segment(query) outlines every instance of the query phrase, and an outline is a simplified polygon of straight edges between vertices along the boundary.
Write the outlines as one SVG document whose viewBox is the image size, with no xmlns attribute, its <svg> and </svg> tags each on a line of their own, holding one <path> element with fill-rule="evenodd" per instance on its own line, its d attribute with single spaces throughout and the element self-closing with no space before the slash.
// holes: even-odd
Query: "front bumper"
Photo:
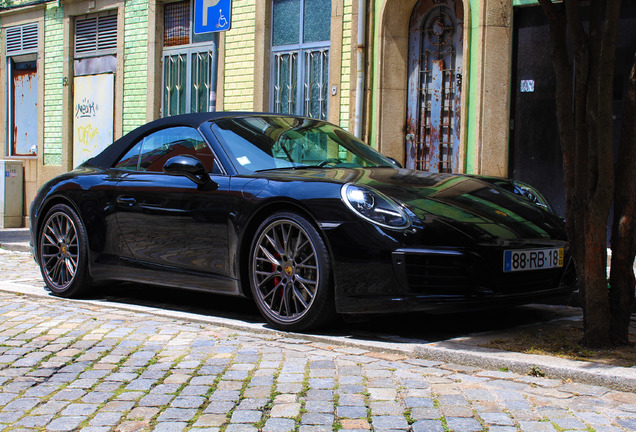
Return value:
<svg viewBox="0 0 636 432">
<path fill-rule="evenodd" d="M 362 277 L 367 280 L 366 290 L 358 286 L 357 290 L 345 289 L 337 290 L 337 310 L 341 313 L 389 313 L 414 311 L 447 312 L 487 309 L 544 301 L 551 298 L 568 294 L 576 289 L 575 268 L 568 253 L 563 267 L 519 272 L 504 272 L 502 266 L 503 247 L 485 247 L 477 250 L 442 248 L 404 248 L 393 251 L 390 255 L 390 266 L 382 266 L 379 261 L 373 266 L 365 266 L 367 270 Z"/>
</svg>

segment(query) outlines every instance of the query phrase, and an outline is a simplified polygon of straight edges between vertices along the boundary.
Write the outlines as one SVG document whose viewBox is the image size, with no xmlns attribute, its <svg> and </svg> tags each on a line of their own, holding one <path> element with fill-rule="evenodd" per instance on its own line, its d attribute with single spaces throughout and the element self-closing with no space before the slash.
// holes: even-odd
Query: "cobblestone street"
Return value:
<svg viewBox="0 0 636 432">
<path fill-rule="evenodd" d="M 337 430 L 488 431 L 559 431 L 568 430 L 607 431 L 636 430 L 636 394 L 572 382 L 527 376 L 506 371 L 494 371 L 315 341 L 273 332 L 261 334 L 111 307 L 4 292 L 0 299 L 0 430 L 165 431 L 289 431 L 312 432 Z M 37 282 L 37 269 L 28 255 L 4 252 L 0 256 L 3 281 Z"/>
</svg>

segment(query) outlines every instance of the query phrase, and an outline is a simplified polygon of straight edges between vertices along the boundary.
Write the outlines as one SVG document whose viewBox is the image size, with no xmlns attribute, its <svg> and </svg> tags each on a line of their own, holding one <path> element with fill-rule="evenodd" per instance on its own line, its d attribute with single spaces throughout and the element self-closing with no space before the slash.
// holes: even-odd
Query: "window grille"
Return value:
<svg viewBox="0 0 636 432">
<path fill-rule="evenodd" d="M 76 20 L 75 31 L 75 57 L 82 57 L 112 54 L 116 52 L 117 44 L 117 15 L 109 15 L 107 16 L 94 16 L 87 18 Z"/>
<path fill-rule="evenodd" d="M 328 85 L 329 65 L 331 4 L 330 0 L 274 0 L 272 18 L 272 94 L 271 110 L 278 113 L 303 115 L 319 119 L 326 119 L 328 106 Z"/>
<path fill-rule="evenodd" d="M 164 47 L 190 44 L 190 25 L 191 21 L 190 12 L 190 0 L 165 4 L 164 15 Z"/>
<path fill-rule="evenodd" d="M 26 24 L 21 26 L 9 27 L 6 30 L 6 55 L 18 55 L 30 53 L 36 53 L 38 49 L 38 23 L 33 23 L 31 24 Z"/>
</svg>

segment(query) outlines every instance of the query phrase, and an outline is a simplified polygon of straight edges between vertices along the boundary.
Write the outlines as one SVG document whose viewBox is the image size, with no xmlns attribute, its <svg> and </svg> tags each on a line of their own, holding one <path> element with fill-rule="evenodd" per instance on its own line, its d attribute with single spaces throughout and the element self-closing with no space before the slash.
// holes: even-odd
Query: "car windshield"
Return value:
<svg viewBox="0 0 636 432">
<path fill-rule="evenodd" d="M 392 161 L 377 152 L 341 128 L 322 121 L 303 118 L 270 116 L 260 117 L 238 117 L 220 120 L 212 124 L 212 131 L 224 146 L 232 162 L 239 173 L 249 173 L 260 171 L 279 169 L 291 169 L 339 167 L 344 168 L 394 166 Z"/>
</svg>

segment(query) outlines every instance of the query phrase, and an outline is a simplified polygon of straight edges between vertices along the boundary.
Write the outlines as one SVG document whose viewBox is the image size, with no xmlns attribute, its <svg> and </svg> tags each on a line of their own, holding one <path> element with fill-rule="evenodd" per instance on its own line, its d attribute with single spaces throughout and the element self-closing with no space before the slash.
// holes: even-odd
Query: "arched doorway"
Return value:
<svg viewBox="0 0 636 432">
<path fill-rule="evenodd" d="M 410 21 L 409 34 L 409 58 L 407 112 L 406 167 L 432 172 L 455 172 L 459 165 L 461 94 L 462 69 L 463 11 L 461 0 L 420 0 L 413 10 Z"/>
</svg>

